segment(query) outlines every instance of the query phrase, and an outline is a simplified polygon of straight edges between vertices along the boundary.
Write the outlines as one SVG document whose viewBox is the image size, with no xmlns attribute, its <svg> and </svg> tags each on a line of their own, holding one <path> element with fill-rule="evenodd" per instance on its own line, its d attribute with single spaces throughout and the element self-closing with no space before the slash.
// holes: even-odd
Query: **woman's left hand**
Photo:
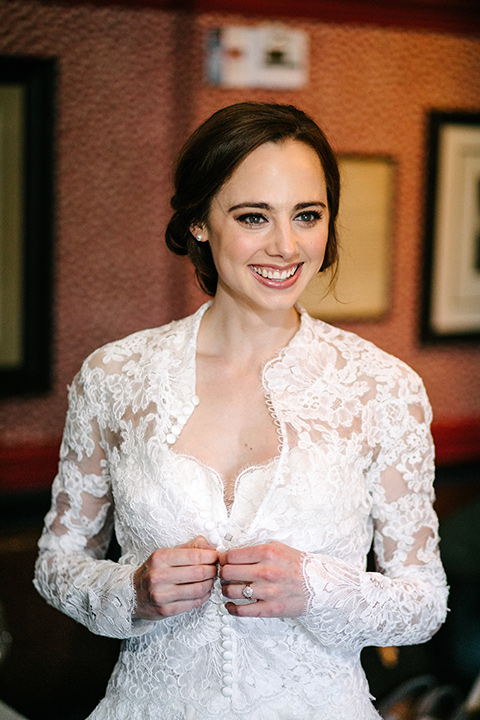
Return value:
<svg viewBox="0 0 480 720">
<path fill-rule="evenodd" d="M 307 602 L 306 589 L 302 572 L 302 562 L 303 554 L 297 550 L 277 541 L 262 545 L 229 550 L 220 556 L 220 576 L 223 587 L 223 595 L 232 600 L 244 599 L 243 591 L 248 584 L 253 592 L 252 601 L 248 604 L 237 605 L 232 602 L 225 604 L 230 614 L 241 617 L 297 617 L 305 612 Z"/>
</svg>

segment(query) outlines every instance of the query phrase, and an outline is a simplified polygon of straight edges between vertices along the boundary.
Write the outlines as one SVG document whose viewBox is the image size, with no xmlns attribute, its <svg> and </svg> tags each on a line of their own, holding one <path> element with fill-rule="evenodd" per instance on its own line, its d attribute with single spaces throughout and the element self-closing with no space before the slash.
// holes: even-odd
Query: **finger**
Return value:
<svg viewBox="0 0 480 720">
<path fill-rule="evenodd" d="M 211 549 L 215 551 L 217 550 L 207 541 L 205 537 L 200 535 L 185 543 L 177 547 L 186 548 L 194 548 Z"/>
<path fill-rule="evenodd" d="M 150 593 L 150 604 L 157 607 L 163 607 L 168 604 L 185 600 L 193 601 L 209 596 L 213 587 L 213 580 L 205 580 L 204 582 L 169 585 L 153 588 Z"/>
<path fill-rule="evenodd" d="M 245 604 L 238 605 L 231 602 L 226 603 L 225 606 L 230 615 L 237 617 L 275 617 L 269 611 L 269 603 L 258 599 L 258 602 L 252 602 Z"/>
<path fill-rule="evenodd" d="M 233 564 L 249 564 L 261 561 L 262 557 L 262 549 L 266 546 L 253 546 L 251 547 L 231 549 L 220 555 L 219 559 L 220 565 Z"/>
<path fill-rule="evenodd" d="M 257 600 L 259 601 L 238 605 L 234 603 L 226 603 L 225 607 L 232 616 L 241 617 L 275 617 L 279 618 L 288 617 L 292 617 L 285 603 L 275 601 L 271 601 Z"/>
<path fill-rule="evenodd" d="M 201 606 L 210 598 L 210 592 L 202 597 L 192 600 L 181 600 L 172 602 L 156 607 L 152 607 L 149 614 L 149 618 L 145 619 L 157 620 L 162 618 L 175 616 Z"/>
<path fill-rule="evenodd" d="M 231 600 L 242 600 L 246 599 L 252 601 L 261 599 L 265 599 L 265 596 L 272 596 L 272 589 L 267 586 L 262 588 L 256 584 L 254 585 L 250 583 L 234 583 L 230 584 L 222 585 L 222 592 L 223 596 Z M 249 588 L 254 594 L 250 596 L 244 594 L 245 588 Z"/>
<path fill-rule="evenodd" d="M 184 584 L 201 582 L 207 579 L 212 579 L 216 577 L 217 573 L 217 569 L 215 565 L 193 565 L 191 566 L 172 566 L 164 568 L 162 572 L 157 575 L 159 576 L 154 576 L 153 582 L 176 584 Z"/>
<path fill-rule="evenodd" d="M 141 590 L 142 600 L 138 594 L 135 616 L 149 620 L 156 620 L 164 616 L 170 616 L 194 607 L 198 607 L 210 598 L 213 586 L 213 580 L 207 580 L 202 583 L 197 583 L 182 585 L 172 585 Z M 175 610 L 171 607 L 175 604 Z"/>
<path fill-rule="evenodd" d="M 260 579 L 265 575 L 265 566 L 259 563 L 248 565 L 237 565 L 227 564 L 221 567 L 220 566 L 219 575 L 222 583 L 245 583 Z"/>
<path fill-rule="evenodd" d="M 198 583 L 189 583 L 177 585 L 174 588 L 176 595 L 175 601 L 192 600 L 202 599 L 210 594 L 213 587 L 213 580 L 206 580 Z"/>
<path fill-rule="evenodd" d="M 218 561 L 218 553 L 216 549 L 202 548 L 175 548 L 171 550 L 172 556 L 172 560 L 170 564 L 173 566 L 196 565 L 216 565 Z M 177 553 L 172 551 L 177 550 Z"/>
<path fill-rule="evenodd" d="M 141 584 L 137 586 L 137 596 L 139 587 L 143 587 L 144 593 L 151 597 L 153 593 L 169 592 L 168 597 L 170 601 L 175 599 L 171 594 L 172 589 L 178 586 L 193 584 L 194 585 L 208 580 L 212 583 L 217 574 L 216 566 L 206 565 L 198 565 L 194 566 L 164 567 L 141 574 L 139 578 Z"/>
<path fill-rule="evenodd" d="M 220 557 L 220 561 L 222 565 L 227 564 L 253 564 L 267 560 L 271 561 L 275 561 L 282 552 L 283 546 L 280 542 L 273 541 L 267 544 L 231 549 L 224 553 Z"/>
<path fill-rule="evenodd" d="M 218 560 L 218 551 L 205 548 L 192 548 L 176 547 L 174 548 L 165 548 L 156 550 L 151 557 L 153 565 L 164 565 L 174 567 L 190 565 L 215 565 Z"/>
</svg>

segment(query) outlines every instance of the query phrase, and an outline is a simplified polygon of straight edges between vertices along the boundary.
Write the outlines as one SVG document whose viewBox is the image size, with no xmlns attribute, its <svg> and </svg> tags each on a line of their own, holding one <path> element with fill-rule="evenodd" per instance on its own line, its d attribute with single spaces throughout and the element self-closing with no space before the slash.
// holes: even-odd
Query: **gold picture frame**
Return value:
<svg viewBox="0 0 480 720">
<path fill-rule="evenodd" d="M 390 263 L 393 222 L 395 178 L 396 165 L 392 158 L 385 156 L 348 154 L 338 156 L 341 180 L 340 210 L 337 225 L 339 241 L 339 262 L 334 291 L 330 290 L 331 274 L 327 271 L 315 277 L 302 295 L 300 301 L 310 314 L 329 322 L 342 321 L 372 321 L 381 319 L 388 311 L 390 304 Z"/>
</svg>

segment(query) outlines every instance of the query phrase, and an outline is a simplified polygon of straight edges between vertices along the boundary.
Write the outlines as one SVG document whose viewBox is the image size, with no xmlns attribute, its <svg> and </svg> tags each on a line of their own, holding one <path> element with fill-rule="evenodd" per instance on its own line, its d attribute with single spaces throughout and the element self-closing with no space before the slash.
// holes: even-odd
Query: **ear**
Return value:
<svg viewBox="0 0 480 720">
<path fill-rule="evenodd" d="M 197 241 L 202 242 L 208 241 L 207 240 L 206 231 L 204 227 L 200 225 L 193 225 L 189 227 L 190 231 Z"/>
</svg>

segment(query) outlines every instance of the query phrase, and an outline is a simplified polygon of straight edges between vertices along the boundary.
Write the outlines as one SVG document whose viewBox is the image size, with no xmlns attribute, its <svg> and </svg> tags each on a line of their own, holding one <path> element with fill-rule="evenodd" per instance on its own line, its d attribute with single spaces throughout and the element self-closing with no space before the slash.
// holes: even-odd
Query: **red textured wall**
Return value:
<svg viewBox="0 0 480 720">
<path fill-rule="evenodd" d="M 311 76 L 309 86 L 297 92 L 237 91 L 209 87 L 203 82 L 202 31 L 217 24 L 259 22 L 237 16 L 201 15 L 196 18 L 171 11 L 44 5 L 32 1 L 0 0 L 0 53 L 59 57 L 57 136 L 55 362 L 55 384 L 48 397 L 3 401 L 0 413 L 0 444 L 47 442 L 60 436 L 66 404 L 66 387 L 85 355 L 102 343 L 141 328 L 162 323 L 194 310 L 202 300 L 186 264 L 166 253 L 161 235 L 168 215 L 170 160 L 190 129 L 216 108 L 243 99 L 262 99 L 292 102 L 303 107 L 321 121 L 337 151 L 388 154 L 398 162 L 392 264 L 392 301 L 389 315 L 380 322 L 346 325 L 407 361 L 424 377 L 438 422 L 480 416 L 480 344 L 422 348 L 417 338 L 421 280 L 421 247 L 424 217 L 425 121 L 429 108 L 480 110 L 480 40 L 473 38 L 430 32 L 288 20 L 289 24 L 308 31 L 311 47 Z"/>
</svg>

